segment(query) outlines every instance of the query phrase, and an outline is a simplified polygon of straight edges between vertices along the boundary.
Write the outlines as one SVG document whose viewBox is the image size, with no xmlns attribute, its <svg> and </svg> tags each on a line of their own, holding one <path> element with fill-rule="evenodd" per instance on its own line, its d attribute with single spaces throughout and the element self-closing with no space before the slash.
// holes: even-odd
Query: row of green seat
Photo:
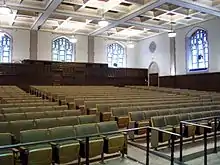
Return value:
<svg viewBox="0 0 220 165">
<path fill-rule="evenodd" d="M 151 118 L 151 122 L 153 127 L 156 127 L 172 132 L 180 133 L 180 125 L 179 127 L 180 121 L 184 121 L 193 119 L 206 118 L 204 117 L 219 116 L 220 114 L 220 110 L 212 111 L 209 110 L 209 111 L 198 112 L 181 114 L 179 115 L 157 116 Z M 153 148 L 157 148 L 160 142 L 161 143 L 168 142 L 170 139 L 170 135 L 164 133 L 160 133 L 156 131 L 152 131 L 151 134 L 151 145 Z M 183 127 L 183 131 L 185 136 L 187 137 L 192 136 L 194 137 L 196 134 L 200 134 L 203 133 L 203 129 L 195 126 L 190 125 L 186 125 L 188 126 Z M 208 125 L 210 124 L 209 122 L 211 121 L 203 121 L 202 125 L 203 124 Z"/>
<path fill-rule="evenodd" d="M 220 105 L 220 103 L 216 102 L 193 102 L 189 103 L 183 103 L 169 104 L 165 104 L 140 106 L 135 106 L 131 107 L 127 106 L 127 108 L 124 104 L 124 107 L 119 107 L 111 108 L 110 112 L 101 112 L 100 117 L 101 121 L 107 121 L 112 120 L 112 118 L 117 121 L 120 128 L 127 127 L 129 122 L 129 112 L 143 111 L 156 110 L 160 110 L 162 114 L 162 110 L 165 109 L 172 108 L 193 107 L 191 108 L 202 107 L 207 108 L 211 106 Z"/>
<path fill-rule="evenodd" d="M 59 110 L 55 111 L 50 111 L 36 112 L 32 112 L 10 113 L 0 114 L 0 122 L 4 121 L 8 121 L 25 120 L 35 119 L 46 118 L 51 118 L 67 116 L 77 116 L 81 115 L 81 111 L 79 110 L 64 110 L 58 111 Z"/>
<path fill-rule="evenodd" d="M 16 103 L 38 103 L 36 102 L 40 103 L 49 102 L 48 100 L 39 99 L 35 99 L 29 98 L 31 99 L 25 99 L 27 100 L 21 99 L 23 100 L 19 99 L 21 100 L 4 100 L 5 102 L 4 101 L 5 104 Z"/>
<path fill-rule="evenodd" d="M 91 124 L 87 124 L 72 126 L 67 126 L 44 129 L 29 130 L 20 132 L 21 146 L 22 143 L 37 142 L 47 140 L 53 140 L 63 138 L 73 138 L 73 140 L 67 140 L 65 141 L 42 144 L 31 145 L 20 147 L 19 146 L 19 150 L 13 150 L 19 152 L 20 151 L 19 155 L 20 161 L 28 160 L 27 164 L 48 165 L 52 163 L 63 164 L 72 162 L 77 160 L 79 165 L 81 161 L 81 158 L 85 158 L 86 148 L 86 143 L 84 138 L 77 139 L 77 137 L 88 136 L 94 134 L 100 134 L 100 136 L 92 137 L 89 140 L 89 159 L 100 155 L 104 161 L 104 153 L 111 154 L 119 151 L 123 154 L 127 152 L 127 140 L 125 135 L 121 133 L 110 135 L 102 136 L 101 134 L 114 131 L 118 131 L 117 123 L 113 122 L 101 122 L 103 123 Z M 0 164 L 5 165 L 13 165 L 14 162 L 18 161 L 13 155 L 12 150 L 4 150 L 0 152 Z M 12 144 L 10 134 L 0 134 L 0 145 L 8 145 Z"/>
<path fill-rule="evenodd" d="M 57 111 L 62 110 L 68 110 L 68 106 L 66 105 L 58 106 L 60 105 L 51 105 L 53 106 L 48 105 L 50 106 L 45 106 L 29 107 L 16 107 L 2 108 L 0 111 L 2 114 L 13 113 L 18 113 L 33 112 L 39 112 L 50 111 L 59 110 Z"/>
<path fill-rule="evenodd" d="M 44 102 L 40 103 L 42 102 L 38 103 L 39 102 L 35 103 L 16 103 L 4 104 L 0 104 L 0 109 L 4 108 L 13 107 L 27 107 L 42 106 L 48 106 L 51 105 L 49 106 L 58 105 L 58 103 L 54 102 Z"/>
<path fill-rule="evenodd" d="M 139 96 L 141 95 L 137 95 L 133 94 L 135 95 L 128 95 L 107 97 L 97 97 L 99 98 L 95 97 L 96 98 L 92 97 L 87 98 L 83 97 L 85 98 L 80 97 L 80 98 L 75 97 L 75 98 L 71 100 L 67 98 L 66 97 L 66 102 L 69 102 L 74 101 L 76 105 L 84 105 L 88 108 L 93 108 L 94 106 L 91 102 L 91 104 L 90 106 L 90 102 L 87 101 L 106 101 L 123 100 L 128 100 L 137 99 L 141 99 L 156 100 L 154 99 L 162 100 L 169 98 L 175 98 L 173 97 L 177 98 L 175 96 L 171 95 L 162 95 L 154 96 L 150 95 L 152 96 L 145 95 Z M 183 96 L 179 96 L 183 98 L 185 97 Z"/>
<path fill-rule="evenodd" d="M 133 98 L 129 99 L 115 100 L 105 100 L 89 101 L 85 101 L 84 104 L 86 110 L 91 110 L 91 111 L 96 108 L 97 108 L 97 105 L 104 104 L 111 104 L 109 105 L 113 104 L 126 103 L 133 103 L 135 104 L 137 102 L 147 102 L 149 103 L 158 102 L 175 101 L 184 101 L 197 100 L 197 98 L 183 97 L 173 97 L 169 98 L 168 96 L 168 98 L 152 99 L 144 99 L 146 98 L 137 99 Z M 158 103 L 154 103 L 156 104 Z"/>
<path fill-rule="evenodd" d="M 177 114 L 181 116 L 182 114 L 189 113 L 193 113 L 209 111 L 216 111 L 220 110 L 220 105 L 212 105 L 208 106 L 198 106 L 192 107 L 178 108 L 168 109 L 158 110 L 142 111 L 130 112 L 129 115 L 129 128 L 137 128 L 150 125 L 151 127 L 151 119 L 152 117 L 170 115 L 175 115 Z M 132 139 L 134 138 L 134 135 L 138 135 L 146 133 L 146 131 L 142 131 L 137 131 L 129 134 Z M 180 120 L 185 120 L 184 118 Z"/>
</svg>

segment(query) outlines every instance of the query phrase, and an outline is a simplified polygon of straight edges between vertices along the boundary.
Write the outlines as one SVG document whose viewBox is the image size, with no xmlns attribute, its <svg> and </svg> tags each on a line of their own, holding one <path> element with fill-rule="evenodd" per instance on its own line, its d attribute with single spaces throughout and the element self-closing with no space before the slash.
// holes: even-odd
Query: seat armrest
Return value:
<svg viewBox="0 0 220 165">
<path fill-rule="evenodd" d="M 16 148 L 11 148 L 11 149 L 15 155 L 16 154 L 19 153 L 19 150 Z"/>
<path fill-rule="evenodd" d="M 22 146 L 18 148 L 20 149 L 19 150 L 22 152 L 26 151 L 28 149 Z"/>
</svg>

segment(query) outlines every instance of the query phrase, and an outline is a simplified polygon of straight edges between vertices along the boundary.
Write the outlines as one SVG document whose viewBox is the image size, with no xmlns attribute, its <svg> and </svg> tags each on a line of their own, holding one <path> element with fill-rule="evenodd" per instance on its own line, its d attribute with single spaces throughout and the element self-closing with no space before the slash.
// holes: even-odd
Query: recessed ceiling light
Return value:
<svg viewBox="0 0 220 165">
<path fill-rule="evenodd" d="M 108 26 L 109 22 L 107 21 L 103 18 L 102 20 L 98 22 L 98 24 L 100 27 L 104 27 Z"/>
</svg>

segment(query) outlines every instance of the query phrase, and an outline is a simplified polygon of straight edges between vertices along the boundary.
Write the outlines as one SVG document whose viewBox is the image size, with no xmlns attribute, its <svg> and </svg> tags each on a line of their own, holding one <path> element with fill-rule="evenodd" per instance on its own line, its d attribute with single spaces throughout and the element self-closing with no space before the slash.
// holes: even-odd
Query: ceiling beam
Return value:
<svg viewBox="0 0 220 165">
<path fill-rule="evenodd" d="M 220 17 L 220 11 L 219 9 L 214 7 L 210 7 L 206 5 L 196 2 L 185 0 L 167 0 L 167 3 L 173 4 L 179 6 L 186 8 L 189 8 L 197 11 L 202 12 L 216 16 Z"/>
<path fill-rule="evenodd" d="M 155 0 L 153 1 L 152 1 L 148 3 L 147 3 L 141 7 L 136 10 L 133 11 L 127 14 L 116 21 L 103 28 L 100 28 L 89 34 L 93 36 L 98 35 L 112 28 L 129 20 L 141 14 L 151 10 L 165 3 L 167 1 L 165 0 Z"/>
<path fill-rule="evenodd" d="M 170 28 L 167 28 L 162 26 L 154 25 L 150 25 L 145 23 L 141 23 L 133 21 L 130 21 L 126 22 L 123 24 L 137 27 L 143 28 L 155 30 L 167 32 L 170 31 Z"/>
<path fill-rule="evenodd" d="M 53 12 L 61 3 L 64 0 L 52 0 L 47 6 L 47 7 L 44 13 L 40 13 L 38 17 L 33 24 L 31 28 L 33 30 L 39 30 L 42 24 L 44 24 L 44 23 L 49 17 Z"/>
</svg>

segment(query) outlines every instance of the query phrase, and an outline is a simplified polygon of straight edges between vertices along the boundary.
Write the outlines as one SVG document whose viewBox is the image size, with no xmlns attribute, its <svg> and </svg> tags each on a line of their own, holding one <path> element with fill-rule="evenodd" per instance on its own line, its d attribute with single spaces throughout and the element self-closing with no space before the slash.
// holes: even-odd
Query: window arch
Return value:
<svg viewBox="0 0 220 165">
<path fill-rule="evenodd" d="M 125 48 L 121 45 L 117 43 L 113 43 L 107 46 L 107 48 L 108 65 L 110 67 L 124 67 L 125 65 Z"/>
<path fill-rule="evenodd" d="M 9 34 L 4 33 L 2 34 L 0 34 L 0 63 L 9 63 L 11 62 L 12 50 L 12 41 L 11 36 L 7 35 Z"/>
<path fill-rule="evenodd" d="M 198 29 L 188 37 L 188 43 L 187 43 L 189 47 L 188 50 L 188 70 L 189 72 L 194 71 L 204 71 L 208 69 L 209 59 L 209 51 L 208 46 L 209 48 L 208 40 L 208 36 L 207 31 L 204 30 L 200 28 L 201 29 Z"/>
<path fill-rule="evenodd" d="M 70 62 L 74 61 L 74 45 L 68 38 L 64 37 L 61 37 L 54 39 L 52 43 L 52 60 L 55 61 Z"/>
</svg>

